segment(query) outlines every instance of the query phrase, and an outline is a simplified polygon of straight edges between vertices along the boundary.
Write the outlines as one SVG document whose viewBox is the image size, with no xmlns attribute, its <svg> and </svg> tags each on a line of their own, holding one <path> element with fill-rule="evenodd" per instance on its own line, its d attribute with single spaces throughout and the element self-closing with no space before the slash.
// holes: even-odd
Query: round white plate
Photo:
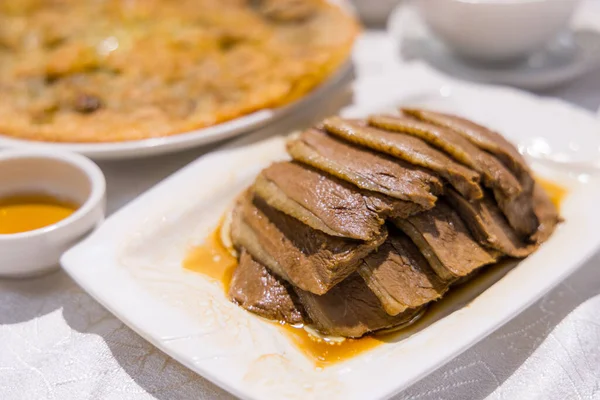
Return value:
<svg viewBox="0 0 600 400">
<path fill-rule="evenodd" d="M 333 75 L 326 81 L 302 98 L 283 107 L 272 109 L 266 109 L 213 126 L 189 132 L 165 137 L 133 141 L 102 143 L 50 143 L 22 140 L 0 135 L 0 149 L 5 148 L 66 151 L 76 152 L 96 160 L 128 159 L 170 153 L 221 141 L 259 128 L 281 117 L 302 107 L 325 93 L 340 90 L 349 84 L 353 76 L 353 66 L 349 60 Z"/>
<path fill-rule="evenodd" d="M 404 4 L 395 9 L 388 22 L 388 30 L 397 42 L 402 58 L 406 60 L 419 59 L 444 72 L 463 79 L 513 86 L 529 90 L 539 90 L 551 88 L 568 82 L 600 66 L 600 27 L 596 21 L 600 21 L 600 13 L 594 8 L 580 10 L 579 17 L 575 19 L 573 32 L 566 32 L 543 49 L 521 63 L 508 66 L 479 65 L 465 62 L 451 53 L 446 47 L 429 32 L 413 6 Z"/>
</svg>

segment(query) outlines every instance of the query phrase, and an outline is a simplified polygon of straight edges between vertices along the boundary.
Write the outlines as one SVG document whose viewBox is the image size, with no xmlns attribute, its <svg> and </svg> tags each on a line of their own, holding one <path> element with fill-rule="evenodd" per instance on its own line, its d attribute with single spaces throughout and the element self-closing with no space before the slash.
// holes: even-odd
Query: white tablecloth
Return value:
<svg viewBox="0 0 600 400">
<path fill-rule="evenodd" d="M 230 399 L 230 395 L 185 368 L 144 341 L 82 291 L 65 273 L 59 271 L 41 278 L 26 280 L 0 280 L 0 399 L 136 399 Z M 589 299 L 600 293 L 599 255 L 577 273 L 514 320 L 448 364 L 399 395 L 397 399 L 480 399 L 489 396 L 493 399 L 585 399 L 600 398 L 600 297 Z M 112 213 L 159 181 L 210 149 L 204 148 L 172 155 L 142 160 L 100 163 L 108 181 L 108 210 Z M 397 67 L 393 45 L 383 33 L 367 32 L 356 49 L 356 70 L 358 77 L 381 73 Z M 594 111 L 600 104 L 600 72 L 590 75 L 569 86 L 546 94 L 561 97 Z M 282 132 L 306 120 L 305 116 L 294 116 L 278 123 Z M 322 112 L 335 112 L 318 104 L 312 107 Z"/>
</svg>

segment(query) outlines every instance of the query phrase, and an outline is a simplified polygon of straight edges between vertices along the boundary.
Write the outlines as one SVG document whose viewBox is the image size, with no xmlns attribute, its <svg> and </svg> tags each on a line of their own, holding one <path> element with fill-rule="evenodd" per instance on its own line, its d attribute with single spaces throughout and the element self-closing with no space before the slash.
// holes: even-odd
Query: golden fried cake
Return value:
<svg viewBox="0 0 600 400">
<path fill-rule="evenodd" d="M 340 9 L 324 0 L 22 0 L 0 2 L 0 134 L 23 139 L 58 142 L 113 142 L 167 136 L 213 125 L 262 109 L 284 105 L 304 95 L 334 72 L 347 58 L 358 30 L 356 22 Z"/>
</svg>

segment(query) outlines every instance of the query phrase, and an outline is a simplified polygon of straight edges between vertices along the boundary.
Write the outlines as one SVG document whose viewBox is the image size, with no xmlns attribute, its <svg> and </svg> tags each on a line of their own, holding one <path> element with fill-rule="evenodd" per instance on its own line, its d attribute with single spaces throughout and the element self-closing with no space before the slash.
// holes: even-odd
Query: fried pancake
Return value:
<svg viewBox="0 0 600 400">
<path fill-rule="evenodd" d="M 280 106 L 301 97 L 332 74 L 347 58 L 358 29 L 356 21 L 337 7 L 324 0 L 135 0 L 131 1 L 113 0 L 24 0 L 0 3 L 0 134 L 23 139 L 59 142 L 114 142 L 168 136 L 217 124 L 262 109 Z"/>
</svg>

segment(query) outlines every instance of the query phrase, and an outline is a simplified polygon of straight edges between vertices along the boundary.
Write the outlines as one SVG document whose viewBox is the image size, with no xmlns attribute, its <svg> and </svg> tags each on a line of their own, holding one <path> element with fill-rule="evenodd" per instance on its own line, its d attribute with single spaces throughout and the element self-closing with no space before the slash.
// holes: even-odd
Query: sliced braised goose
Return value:
<svg viewBox="0 0 600 400">
<path fill-rule="evenodd" d="M 299 138 L 289 142 L 287 148 L 290 155 L 296 160 L 328 173 L 353 184 L 359 188 L 384 194 L 393 198 L 414 202 L 428 209 L 434 206 L 437 196 L 443 192 L 442 182 L 437 176 L 428 171 L 394 158 L 359 147 L 337 139 L 318 129 L 309 129 L 301 134 Z"/>
<path fill-rule="evenodd" d="M 516 148 L 501 135 L 487 128 L 462 118 L 446 114 L 417 109 L 404 108 L 402 111 L 421 120 L 447 128 L 463 136 L 477 146 L 493 154 L 510 170 L 520 183 L 522 189 L 520 194 L 514 198 L 494 194 L 499 205 L 511 225 L 520 235 L 528 237 L 535 232 L 539 225 L 539 221 L 532 208 L 532 201 L 534 182 L 531 172 L 525 161 Z"/>
<path fill-rule="evenodd" d="M 375 193 L 363 191 L 348 183 L 323 172 L 294 162 L 278 162 L 263 170 L 256 180 L 253 187 L 254 192 L 272 207 L 293 217 L 313 228 L 333 236 L 369 241 L 379 236 L 385 216 L 406 217 L 421 212 L 423 208 L 415 203 L 394 199 Z"/>
<path fill-rule="evenodd" d="M 533 206 L 533 202 L 532 198 L 533 194 L 533 188 L 524 191 L 516 197 L 511 199 L 496 195 L 495 197 L 499 207 L 507 219 L 511 227 L 521 236 L 528 239 L 537 229 L 539 224 L 539 220 L 536 215 Z"/>
<path fill-rule="evenodd" d="M 463 195 L 470 199 L 482 198 L 483 193 L 479 184 L 479 174 L 457 163 L 444 154 L 433 148 L 421 140 L 410 135 L 391 132 L 365 126 L 355 121 L 350 121 L 335 117 L 325 119 L 323 124 L 327 131 L 350 142 L 396 157 L 417 166 L 429 169 L 444 178 Z"/>
<path fill-rule="evenodd" d="M 354 190 L 351 185 L 320 172 L 289 162 L 274 163 L 260 173 L 253 187 L 254 192 L 273 207 L 301 221 L 307 225 L 330 235 L 350 238 L 367 241 L 372 240 L 379 235 L 384 221 L 376 212 L 368 208 L 360 192 Z"/>
<path fill-rule="evenodd" d="M 294 161 L 278 162 L 263 170 L 250 188 L 238 199 L 225 230 L 241 256 L 230 287 L 230 298 L 244 308 L 266 318 L 293 323 L 303 322 L 324 334 L 357 338 L 373 331 L 396 329 L 417 319 L 428 304 L 442 297 L 449 288 L 470 279 L 483 267 L 505 256 L 526 257 L 550 236 L 560 219 L 558 211 L 544 190 L 534 183 L 528 168 L 514 147 L 495 133 L 461 118 L 408 109 L 401 117 L 372 117 L 371 122 L 330 118 L 317 128 L 306 131 L 287 144 Z M 487 188 L 483 190 L 479 183 L 480 177 Z"/>
<path fill-rule="evenodd" d="M 498 254 L 492 250 L 486 250 L 476 242 L 457 213 L 443 201 L 439 200 L 437 206 L 433 209 L 407 219 L 398 219 L 393 222 L 408 235 L 424 255 L 435 272 L 444 280 L 449 281 L 466 276 L 478 268 L 496 261 Z"/>
<path fill-rule="evenodd" d="M 371 291 L 377 296 L 386 312 L 391 315 L 396 315 L 410 308 L 416 308 L 424 305 L 441 297 L 448 287 L 433 271 L 425 258 L 411 240 L 404 234 L 396 231 L 378 250 L 367 256 L 358 271 Z"/>
<path fill-rule="evenodd" d="M 407 218 L 425 210 L 422 206 L 412 202 L 395 199 L 390 197 L 371 192 L 363 192 L 363 198 L 367 207 L 386 219 L 391 218 Z"/>
<path fill-rule="evenodd" d="M 299 288 L 317 294 L 323 294 L 356 270 L 364 257 L 383 243 L 388 235 L 384 225 L 379 236 L 376 240 L 365 242 L 335 237 L 313 229 L 298 220 L 272 208 L 259 198 L 254 198 L 246 192 L 238 201 L 233 212 L 231 234 L 234 245 L 238 248 L 244 248 L 258 261 L 263 264 L 274 273 Z"/>
<path fill-rule="evenodd" d="M 555 206 L 546 192 L 540 184 L 536 184 L 534 188 L 533 202 L 536 215 L 540 222 L 538 229 L 532 237 L 534 242 L 539 244 L 546 241 L 554 231 L 557 225 L 561 220 L 558 209 Z"/>
<path fill-rule="evenodd" d="M 394 327 L 407 323 L 416 318 L 420 310 L 411 309 L 392 317 L 383 309 L 379 300 L 367 286 L 362 278 L 356 272 L 334 287 L 324 295 L 319 296 L 297 289 L 295 289 L 314 327 L 323 334 L 356 338 L 362 336 L 366 333 Z"/>
<path fill-rule="evenodd" d="M 477 146 L 497 156 L 513 173 L 519 180 L 523 186 L 527 186 L 525 181 L 533 182 L 530 170 L 524 159 L 513 144 L 512 144 L 500 134 L 485 127 L 463 118 L 456 116 L 427 110 L 410 108 L 403 108 L 402 111 L 419 119 L 433 124 L 448 128 L 462 135 Z"/>
<path fill-rule="evenodd" d="M 304 323 L 302 308 L 293 289 L 290 288 L 288 284 L 269 272 L 267 268 L 252 258 L 246 250 L 242 249 L 238 265 L 233 275 L 229 290 L 229 296 L 232 301 L 247 310 L 268 319 L 286 322 L 290 324 Z"/>
<path fill-rule="evenodd" d="M 513 198 L 521 192 L 521 186 L 513 174 L 495 157 L 477 147 L 461 135 L 451 130 L 421 121 L 411 117 L 400 116 L 376 115 L 369 118 L 369 123 L 379 128 L 410 134 L 423 140 L 433 146 L 443 151 L 459 162 L 480 173 L 484 184 L 488 187 L 495 189 L 502 193 L 504 197 Z"/>
<path fill-rule="evenodd" d="M 495 249 L 509 256 L 519 258 L 525 257 L 533 252 L 537 246 L 533 244 L 524 242 L 521 238 L 509 224 L 505 217 L 492 199 L 488 195 L 480 200 L 469 201 L 452 189 L 448 189 L 446 198 L 452 206 L 460 215 L 475 239 L 481 244 L 489 248 Z"/>
</svg>

